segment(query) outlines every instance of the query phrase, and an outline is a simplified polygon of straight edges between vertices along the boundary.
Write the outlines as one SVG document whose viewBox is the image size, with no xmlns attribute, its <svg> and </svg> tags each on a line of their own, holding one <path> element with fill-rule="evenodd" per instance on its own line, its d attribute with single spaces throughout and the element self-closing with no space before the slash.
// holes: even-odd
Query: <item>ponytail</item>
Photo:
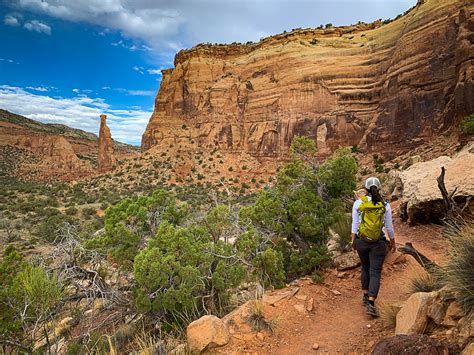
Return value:
<svg viewBox="0 0 474 355">
<path fill-rule="evenodd" d="M 379 191 L 377 187 L 373 185 L 374 186 L 371 186 L 369 191 L 371 195 L 371 199 L 374 205 L 375 205 L 379 202 L 382 202 L 383 204 L 383 199 L 381 196 Z"/>
</svg>

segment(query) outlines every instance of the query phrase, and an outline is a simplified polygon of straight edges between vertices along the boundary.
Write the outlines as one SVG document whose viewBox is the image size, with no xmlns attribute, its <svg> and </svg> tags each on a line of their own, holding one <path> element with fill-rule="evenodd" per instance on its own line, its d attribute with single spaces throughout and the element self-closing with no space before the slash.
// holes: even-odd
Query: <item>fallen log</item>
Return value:
<svg viewBox="0 0 474 355">
<path fill-rule="evenodd" d="M 416 249 L 411 242 L 407 242 L 404 246 L 398 248 L 398 251 L 402 253 L 403 254 L 407 254 L 412 256 L 428 273 L 432 274 L 437 271 L 441 269 L 441 267 L 417 250 Z"/>
</svg>

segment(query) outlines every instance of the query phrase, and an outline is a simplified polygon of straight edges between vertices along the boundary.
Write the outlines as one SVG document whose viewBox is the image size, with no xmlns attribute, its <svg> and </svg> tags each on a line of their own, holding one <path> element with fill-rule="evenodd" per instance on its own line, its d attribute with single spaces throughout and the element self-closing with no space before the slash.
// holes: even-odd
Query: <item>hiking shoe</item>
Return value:
<svg viewBox="0 0 474 355">
<path fill-rule="evenodd" d="M 362 302 L 364 306 L 367 306 L 369 303 L 368 294 L 364 294 L 363 297 Z"/>
<path fill-rule="evenodd" d="M 366 313 L 371 316 L 376 318 L 380 316 L 379 315 L 375 306 L 369 303 L 367 303 L 366 308 Z"/>
</svg>

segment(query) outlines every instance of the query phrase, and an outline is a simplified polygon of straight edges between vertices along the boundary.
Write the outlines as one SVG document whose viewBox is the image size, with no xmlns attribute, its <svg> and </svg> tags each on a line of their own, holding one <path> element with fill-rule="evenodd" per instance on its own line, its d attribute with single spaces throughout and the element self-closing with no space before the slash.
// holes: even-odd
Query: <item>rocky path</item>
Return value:
<svg viewBox="0 0 474 355">
<path fill-rule="evenodd" d="M 313 284 L 310 279 L 302 279 L 285 289 L 272 292 L 267 300 L 276 299 L 290 290 L 297 293 L 276 302 L 264 302 L 264 314 L 267 319 L 272 319 L 276 325 L 273 336 L 265 332 L 254 333 L 243 320 L 248 313 L 248 309 L 243 306 L 224 319 L 230 320 L 232 336 L 231 342 L 225 347 L 217 350 L 218 353 L 251 354 L 297 354 L 320 353 L 368 353 L 377 340 L 393 334 L 393 330 L 381 319 L 374 319 L 367 315 L 362 305 L 359 281 L 360 270 L 356 269 L 341 273 L 333 270 L 327 276 L 323 285 Z M 422 270 L 411 257 L 395 252 L 387 257 L 384 267 L 380 294 L 377 301 L 379 305 L 405 300 L 407 296 L 406 282 L 413 274 Z M 445 241 L 440 236 L 441 228 L 434 226 L 409 227 L 396 218 L 394 219 L 398 245 L 410 241 L 424 254 L 438 262 L 442 262 L 447 248 Z"/>
</svg>

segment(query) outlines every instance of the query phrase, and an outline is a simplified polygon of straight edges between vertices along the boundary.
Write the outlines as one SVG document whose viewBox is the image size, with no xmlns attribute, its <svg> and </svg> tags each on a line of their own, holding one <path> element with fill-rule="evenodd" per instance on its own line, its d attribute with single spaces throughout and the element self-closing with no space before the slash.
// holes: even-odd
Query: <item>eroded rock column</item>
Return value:
<svg viewBox="0 0 474 355">
<path fill-rule="evenodd" d="M 107 116 L 103 114 L 100 115 L 101 121 L 99 135 L 98 159 L 98 170 L 102 173 L 108 171 L 112 169 L 115 161 L 113 153 L 113 144 L 111 136 L 110 130 L 106 123 Z"/>
</svg>

